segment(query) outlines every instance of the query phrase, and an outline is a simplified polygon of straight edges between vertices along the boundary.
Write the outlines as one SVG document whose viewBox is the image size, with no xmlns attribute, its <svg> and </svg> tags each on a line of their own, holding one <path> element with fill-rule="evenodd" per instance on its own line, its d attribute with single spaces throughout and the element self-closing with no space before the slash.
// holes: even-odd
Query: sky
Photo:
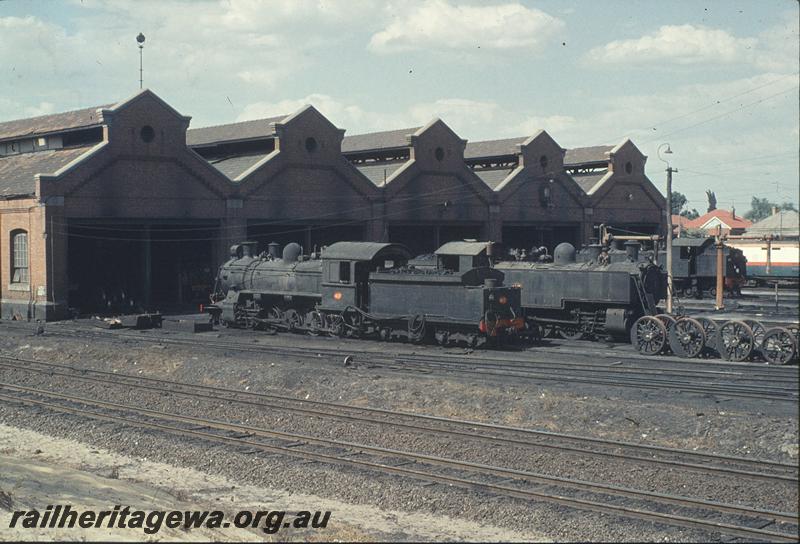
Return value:
<svg viewBox="0 0 800 544">
<path fill-rule="evenodd" d="M 291 113 L 309 102 L 348 134 L 421 126 L 438 116 L 463 138 L 473 141 L 531 135 L 543 128 L 564 148 L 620 143 L 627 136 L 648 156 L 646 174 L 664 193 L 667 167 L 657 154 L 668 143 L 673 153 L 663 156 L 676 171 L 672 188 L 688 196 L 690 207 L 706 212 L 706 188 L 715 191 L 719 207 L 747 211 L 752 195 L 799 204 L 800 178 L 798 0 L 553 0 L 531 1 L 399 0 L 0 0 L 0 63 L 3 91 L 0 95 L 0 122 L 116 102 L 133 95 L 139 89 L 139 52 L 135 37 L 144 33 L 144 83 L 199 127 Z"/>
</svg>

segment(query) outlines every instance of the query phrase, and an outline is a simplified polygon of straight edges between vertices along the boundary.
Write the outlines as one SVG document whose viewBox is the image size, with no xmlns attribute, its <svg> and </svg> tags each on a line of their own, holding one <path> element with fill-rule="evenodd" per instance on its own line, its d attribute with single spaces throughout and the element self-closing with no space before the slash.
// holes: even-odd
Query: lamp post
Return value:
<svg viewBox="0 0 800 544">
<path fill-rule="evenodd" d="M 663 143 L 658 147 L 657 152 L 658 158 L 667 165 L 666 171 L 667 173 L 667 187 L 666 218 L 667 222 L 666 245 L 667 290 L 666 307 L 666 313 L 671 315 L 672 311 L 673 285 L 672 264 L 672 237 L 673 233 L 672 216 L 672 173 L 678 170 L 671 167 L 668 161 L 661 156 L 662 148 L 667 147 L 663 154 L 672 154 L 669 143 Z"/>
<path fill-rule="evenodd" d="M 141 32 L 137 35 L 136 40 L 138 44 L 140 55 L 140 89 L 144 88 L 143 87 L 143 65 L 142 61 L 143 57 L 143 48 L 145 40 L 145 36 Z"/>
</svg>

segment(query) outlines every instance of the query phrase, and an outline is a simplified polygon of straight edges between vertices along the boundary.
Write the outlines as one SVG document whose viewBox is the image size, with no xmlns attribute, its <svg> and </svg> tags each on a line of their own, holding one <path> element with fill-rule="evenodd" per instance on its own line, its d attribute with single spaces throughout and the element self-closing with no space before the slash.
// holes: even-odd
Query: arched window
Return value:
<svg viewBox="0 0 800 544">
<path fill-rule="evenodd" d="M 11 276 L 11 283 L 16 283 L 25 284 L 29 283 L 29 269 L 28 246 L 28 233 L 23 230 L 15 230 L 11 232 Z"/>
</svg>

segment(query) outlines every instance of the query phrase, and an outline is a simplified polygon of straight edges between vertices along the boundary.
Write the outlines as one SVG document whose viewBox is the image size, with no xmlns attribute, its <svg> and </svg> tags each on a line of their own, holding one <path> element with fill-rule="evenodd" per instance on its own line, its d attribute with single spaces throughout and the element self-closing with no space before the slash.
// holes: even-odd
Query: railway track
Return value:
<svg viewBox="0 0 800 544">
<path fill-rule="evenodd" d="M 160 431 L 167 433 L 273 453 L 328 464 L 347 466 L 515 498 L 558 504 L 564 506 L 751 539 L 762 539 L 774 542 L 791 542 L 797 540 L 797 513 L 775 511 L 581 481 L 415 453 L 277 431 L 147 409 L 0 382 L 0 398 L 6 402 L 27 405 L 93 419 Z M 780 530 L 765 529 L 774 523 Z"/>
<path fill-rule="evenodd" d="M 272 410 L 281 410 L 313 417 L 379 425 L 449 437 L 485 441 L 496 444 L 561 451 L 584 456 L 605 458 L 711 474 L 718 474 L 777 482 L 798 482 L 798 466 L 773 461 L 712 454 L 540 431 L 476 422 L 318 401 L 304 400 L 274 394 L 254 393 L 200 384 L 190 384 L 155 378 L 129 375 L 116 372 L 84 369 L 58 363 L 0 356 L 0 369 L 99 383 L 113 387 L 126 386 L 140 390 L 234 403 Z"/>
<path fill-rule="evenodd" d="M 505 358 L 481 353 L 481 359 L 443 353 L 425 355 L 405 354 L 388 354 L 341 347 L 253 345 L 204 339 L 202 347 L 226 351 L 237 351 L 263 354 L 268 353 L 284 357 L 315 358 L 323 357 L 338 359 L 355 354 L 365 358 L 367 367 L 405 372 L 440 373 L 469 377 L 486 377 L 496 381 L 517 382 L 521 379 L 533 381 L 550 381 L 657 390 L 671 390 L 690 393 L 718 395 L 728 397 L 789 402 L 798 402 L 797 366 L 784 369 L 769 368 L 769 374 L 752 370 L 755 365 L 744 366 L 734 371 L 719 371 L 719 363 L 714 363 L 716 370 L 708 370 L 705 365 L 687 366 L 682 369 L 665 369 L 654 366 L 631 366 L 619 367 L 606 363 L 581 363 L 546 359 L 525 353 L 525 359 Z M 51 327 L 46 334 L 73 338 L 104 339 L 114 342 L 137 341 L 166 344 L 197 346 L 198 338 L 184 338 L 119 331 L 88 330 L 79 328 L 56 331 Z"/>
</svg>

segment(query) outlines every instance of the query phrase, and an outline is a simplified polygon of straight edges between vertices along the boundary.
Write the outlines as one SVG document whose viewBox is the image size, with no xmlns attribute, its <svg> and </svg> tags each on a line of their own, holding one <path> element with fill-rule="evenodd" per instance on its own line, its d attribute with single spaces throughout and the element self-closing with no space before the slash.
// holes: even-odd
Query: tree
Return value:
<svg viewBox="0 0 800 544">
<path fill-rule="evenodd" d="M 795 210 L 795 205 L 791 202 L 785 202 L 779 205 L 766 198 L 759 198 L 753 195 L 751 202 L 751 209 L 743 216 L 749 220 L 755 222 L 759 221 L 771 215 L 772 215 L 772 210 L 775 206 L 780 210 Z"/>
<path fill-rule="evenodd" d="M 707 212 L 710 212 L 716 209 L 717 201 L 716 196 L 714 191 L 708 190 L 707 189 L 706 193 L 708 201 L 708 205 Z"/>
<path fill-rule="evenodd" d="M 671 213 L 674 215 L 680 215 L 692 219 L 699 217 L 699 214 L 696 209 L 689 210 L 684 208 L 688 200 L 686 196 L 679 192 L 673 190 L 672 194 L 671 203 L 672 208 Z"/>
<path fill-rule="evenodd" d="M 676 191 L 671 192 L 671 211 L 672 215 L 677 215 L 681 214 L 681 211 L 685 205 L 687 201 L 687 197 L 681 193 Z"/>
<path fill-rule="evenodd" d="M 697 219 L 700 215 L 698 211 L 697 210 L 693 208 L 692 210 L 681 210 L 680 215 L 685 217 L 691 220 Z"/>
</svg>

